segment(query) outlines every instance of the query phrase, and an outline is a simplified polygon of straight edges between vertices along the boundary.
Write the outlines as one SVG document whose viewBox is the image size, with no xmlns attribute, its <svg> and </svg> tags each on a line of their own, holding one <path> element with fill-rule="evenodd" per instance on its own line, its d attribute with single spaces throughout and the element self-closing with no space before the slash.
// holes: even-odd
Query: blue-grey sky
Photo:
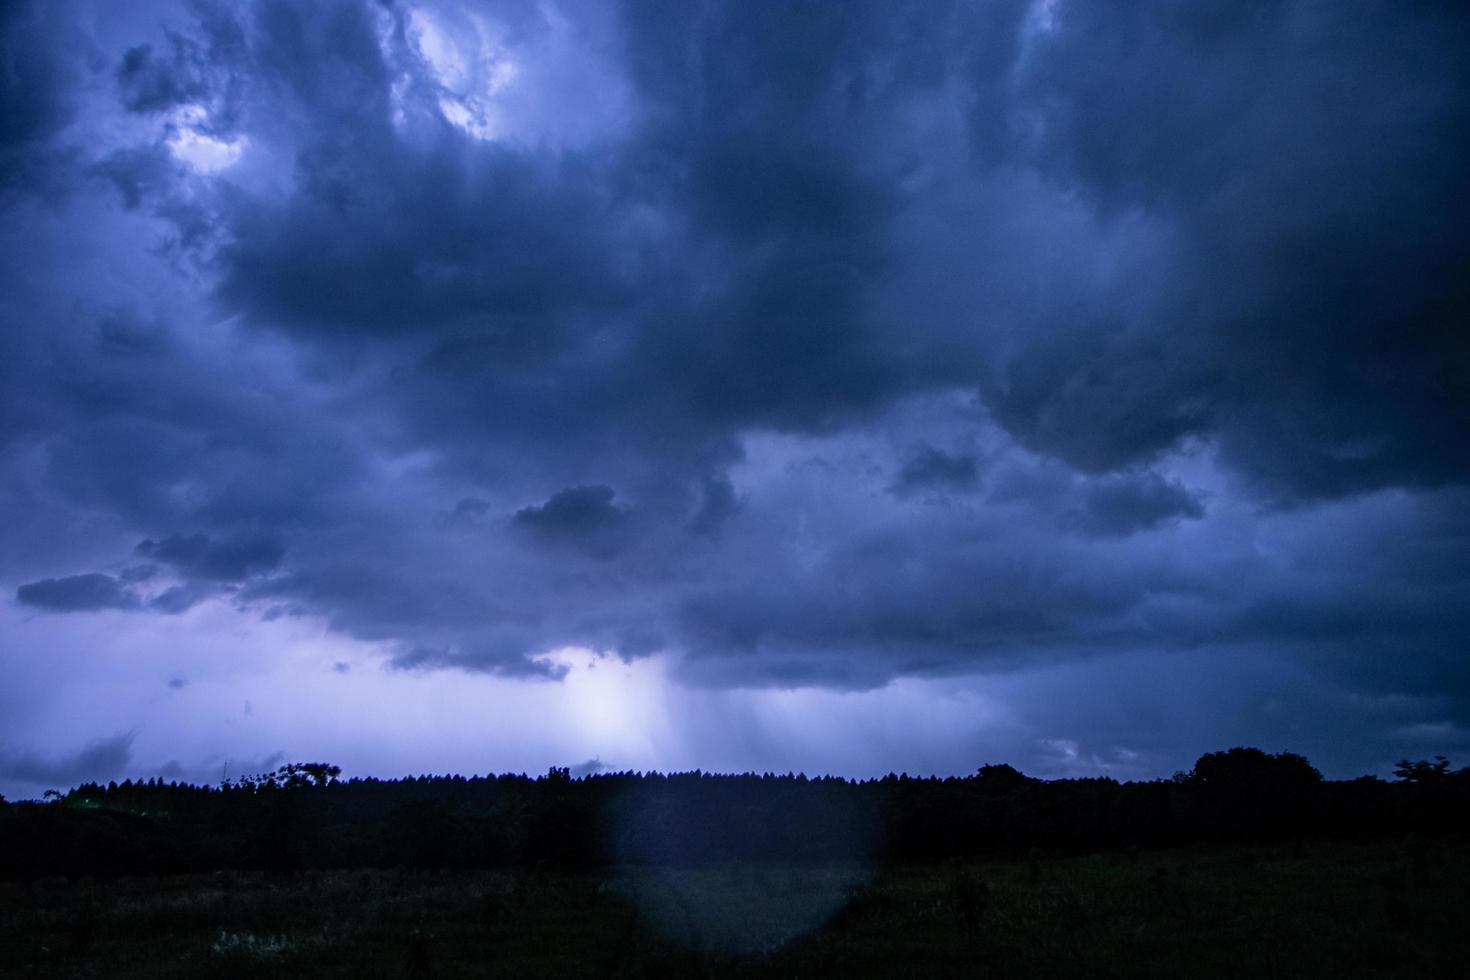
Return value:
<svg viewBox="0 0 1470 980">
<path fill-rule="evenodd" d="M 610 767 L 952 773 L 1003 760 L 1040 775 L 1164 776 L 1206 751 L 1243 743 L 1305 753 L 1332 776 L 1384 770 L 1398 758 L 1470 751 L 1470 58 L 1470 8 L 1454 3 L 995 2 L 103 2 L 6 0 L 0 10 L 0 786 L 8 796 L 123 774 L 211 780 L 292 758 L 328 759 L 357 774 Z"/>
</svg>

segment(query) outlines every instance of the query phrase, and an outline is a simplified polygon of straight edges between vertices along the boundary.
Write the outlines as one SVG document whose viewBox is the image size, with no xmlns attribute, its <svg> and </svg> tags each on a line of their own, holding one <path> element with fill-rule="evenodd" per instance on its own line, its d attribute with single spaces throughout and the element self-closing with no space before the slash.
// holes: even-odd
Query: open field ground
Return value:
<svg viewBox="0 0 1470 980">
<path fill-rule="evenodd" d="M 1407 842 L 1186 849 L 937 866 L 858 867 L 736 866 L 700 870 L 425 874 L 380 870 L 310 873 L 288 877 L 240 874 L 70 882 L 59 879 L 0 885 L 0 973 L 7 977 L 512 977 L 1273 976 L 1463 976 L 1470 961 L 1470 846 L 1462 841 Z"/>
</svg>

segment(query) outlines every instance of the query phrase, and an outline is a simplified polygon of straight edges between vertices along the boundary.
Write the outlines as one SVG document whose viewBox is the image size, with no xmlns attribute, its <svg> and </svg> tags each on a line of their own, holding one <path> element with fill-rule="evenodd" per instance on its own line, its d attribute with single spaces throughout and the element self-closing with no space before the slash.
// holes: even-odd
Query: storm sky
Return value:
<svg viewBox="0 0 1470 980">
<path fill-rule="evenodd" d="M 1241 744 L 1303 752 L 1331 776 L 1385 771 L 1398 759 L 1470 751 L 1470 7 L 1458 3 L 1020 2 L 99 2 L 8 0 L 0 8 L 0 786 L 11 797 L 124 774 L 212 781 L 293 759 L 336 761 L 350 774 L 627 769 L 962 773 L 1002 760 L 1037 775 L 1167 776 L 1205 751 Z"/>
</svg>

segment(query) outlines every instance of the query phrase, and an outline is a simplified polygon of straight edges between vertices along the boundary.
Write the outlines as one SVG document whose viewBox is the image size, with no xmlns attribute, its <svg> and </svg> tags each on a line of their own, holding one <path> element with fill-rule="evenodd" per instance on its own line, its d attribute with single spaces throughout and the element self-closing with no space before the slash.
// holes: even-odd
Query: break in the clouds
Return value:
<svg viewBox="0 0 1470 980">
<path fill-rule="evenodd" d="M 1363 3 L 1349 15 L 1317 3 L 944 2 L 835 4 L 224 2 L 7 3 L 0 16 L 0 578 L 8 587 L 0 686 L 29 692 L 28 723 L 0 712 L 6 779 L 68 778 L 133 762 L 154 702 L 94 699 L 67 632 L 88 618 L 113 625 L 90 639 L 200 730 L 246 726 L 207 692 L 348 699 L 423 753 L 362 755 L 359 766 L 434 765 L 432 724 L 398 710 L 393 692 L 467 673 L 571 698 L 583 673 L 650 668 L 671 698 L 890 697 L 916 720 L 932 682 L 1008 692 L 1002 727 L 903 725 L 863 752 L 812 753 L 861 717 L 831 708 L 781 732 L 713 728 L 678 710 L 630 743 L 554 742 L 585 765 L 703 763 L 886 771 L 897 760 L 961 769 L 983 756 L 1069 771 L 1165 772 L 1210 737 L 1338 752 L 1325 764 L 1379 766 L 1396 753 L 1454 748 L 1470 723 L 1470 341 L 1470 180 L 1470 16 L 1454 4 Z M 215 746 L 244 758 L 337 743 L 298 719 Z M 265 637 L 293 622 L 331 649 L 309 683 L 284 668 Z M 212 683 L 194 668 L 210 646 L 233 652 Z M 190 630 L 185 646 L 135 651 L 173 629 Z M 1072 702 L 1082 676 L 1097 700 Z"/>
</svg>

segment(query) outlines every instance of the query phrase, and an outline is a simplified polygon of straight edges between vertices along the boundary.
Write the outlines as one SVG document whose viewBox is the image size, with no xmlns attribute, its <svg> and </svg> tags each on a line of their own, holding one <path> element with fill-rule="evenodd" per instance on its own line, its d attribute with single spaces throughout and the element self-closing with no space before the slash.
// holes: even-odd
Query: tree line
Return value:
<svg viewBox="0 0 1470 980">
<path fill-rule="evenodd" d="M 903 774 L 863 780 L 798 775 L 624 772 L 574 778 L 562 767 L 536 778 L 514 775 L 342 779 L 339 768 L 325 763 L 292 763 L 270 773 L 211 786 L 153 780 L 84 784 L 44 802 L 0 803 L 0 878 L 139 875 L 235 870 L 283 873 L 332 868 L 401 867 L 426 870 L 497 868 L 590 868 L 614 864 L 692 866 L 730 863 L 923 862 L 1212 843 L 1449 834 L 1470 825 L 1470 767 L 1452 771 L 1447 760 L 1401 762 L 1392 779 L 1327 780 L 1301 755 L 1236 748 L 1203 756 L 1190 772 L 1159 780 L 1121 783 L 1109 778 L 1036 780 L 1007 765 L 985 765 L 971 776 L 915 778 Z"/>
</svg>

